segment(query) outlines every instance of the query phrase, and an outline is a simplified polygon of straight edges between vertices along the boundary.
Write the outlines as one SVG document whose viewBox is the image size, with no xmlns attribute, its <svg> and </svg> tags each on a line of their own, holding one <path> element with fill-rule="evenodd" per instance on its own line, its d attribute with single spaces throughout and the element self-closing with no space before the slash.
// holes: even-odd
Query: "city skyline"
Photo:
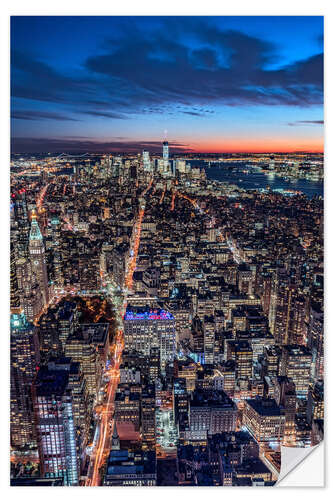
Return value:
<svg viewBox="0 0 333 500">
<path fill-rule="evenodd" d="M 9 212 L 10 241 L 10 486 L 274 486 L 285 470 L 283 447 L 308 449 L 324 440 L 324 232 L 323 75 L 323 17 L 56 17 L 21 17 L 11 17 L 11 135 Z"/>
<path fill-rule="evenodd" d="M 173 152 L 289 152 L 296 151 L 323 152 L 323 18 L 298 16 L 209 17 L 45 17 L 12 17 L 11 22 L 11 131 L 13 152 L 99 151 L 104 152 L 139 152 L 143 148 L 157 153 L 161 137 L 167 138 Z"/>
</svg>

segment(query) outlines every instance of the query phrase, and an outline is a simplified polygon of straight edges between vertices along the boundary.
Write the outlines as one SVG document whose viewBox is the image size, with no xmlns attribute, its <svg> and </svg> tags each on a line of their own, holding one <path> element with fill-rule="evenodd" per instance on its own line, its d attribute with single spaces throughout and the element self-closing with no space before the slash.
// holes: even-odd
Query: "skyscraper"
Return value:
<svg viewBox="0 0 333 500">
<path fill-rule="evenodd" d="M 44 306 L 48 303 L 49 298 L 48 283 L 47 269 L 46 264 L 45 249 L 43 241 L 43 237 L 40 230 L 37 220 L 36 214 L 33 212 L 32 217 L 31 226 L 29 238 L 29 250 L 32 267 L 34 273 L 42 293 Z"/>
<path fill-rule="evenodd" d="M 16 269 L 16 265 L 15 250 L 13 245 L 11 243 L 10 248 L 10 309 L 12 313 L 20 313 L 20 300 L 18 284 Z"/>
<path fill-rule="evenodd" d="M 164 373 L 166 364 L 173 361 L 175 355 L 176 343 L 175 320 L 173 316 L 170 312 L 161 309 L 139 308 L 135 308 L 128 305 L 124 319 L 124 326 L 125 346 L 126 350 L 132 351 L 134 350 L 147 356 L 149 356 L 152 347 L 158 347 L 160 352 L 160 363 L 161 369 Z"/>
<path fill-rule="evenodd" d="M 79 466 L 77 452 L 76 432 L 74 422 L 74 414 L 72 393 L 69 384 L 69 372 L 66 370 L 50 369 L 47 367 L 42 367 L 39 372 L 33 388 L 34 409 L 36 421 L 37 439 L 40 461 L 41 477 L 52 478 L 63 477 L 65 485 L 78 485 L 79 475 Z"/>
<path fill-rule="evenodd" d="M 163 167 L 164 173 L 168 172 L 169 162 L 169 146 L 167 141 L 164 141 L 163 144 Z"/>
<path fill-rule="evenodd" d="M 287 345 L 282 347 L 281 370 L 281 375 L 287 376 L 289 378 L 294 382 L 296 390 L 297 397 L 307 399 L 308 391 L 310 381 L 312 356 L 311 350 L 301 345 Z"/>
<path fill-rule="evenodd" d="M 32 445 L 36 443 L 34 433 L 33 423 L 32 400 L 31 385 L 36 374 L 36 369 L 39 364 L 39 351 L 37 334 L 34 325 L 28 322 L 24 314 L 11 314 L 10 327 L 11 327 L 10 338 L 10 367 L 11 371 L 10 398 L 10 411 L 11 443 L 13 447 L 21 447 L 28 444 Z"/>
<path fill-rule="evenodd" d="M 144 170 L 149 172 L 151 169 L 151 164 L 150 160 L 149 151 L 143 150 L 142 156 L 143 160 L 143 162 Z"/>
</svg>

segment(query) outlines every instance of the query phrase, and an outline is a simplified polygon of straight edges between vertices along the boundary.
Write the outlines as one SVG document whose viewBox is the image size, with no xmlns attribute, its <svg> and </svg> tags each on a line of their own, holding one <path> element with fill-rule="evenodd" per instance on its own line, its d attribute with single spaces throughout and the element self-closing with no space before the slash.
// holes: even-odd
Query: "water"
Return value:
<svg viewBox="0 0 333 500">
<path fill-rule="evenodd" d="M 209 167 L 201 162 L 201 166 L 205 166 L 206 175 L 208 179 L 231 183 L 236 185 L 244 189 L 257 189 L 270 187 L 272 189 L 290 189 L 303 192 L 309 199 L 316 195 L 319 195 L 323 196 L 323 181 L 314 181 L 303 179 L 286 180 L 273 173 L 264 173 L 248 167 L 243 163 L 233 163 L 232 166 L 236 167 L 233 171 L 227 168 L 230 163 L 218 166 L 213 166 Z M 244 173 L 240 170 L 248 170 L 249 173 Z"/>
</svg>

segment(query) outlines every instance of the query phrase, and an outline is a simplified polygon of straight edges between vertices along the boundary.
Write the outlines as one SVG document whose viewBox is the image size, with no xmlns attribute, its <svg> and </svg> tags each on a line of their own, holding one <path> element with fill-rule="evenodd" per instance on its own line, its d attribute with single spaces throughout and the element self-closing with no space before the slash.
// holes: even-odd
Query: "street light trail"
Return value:
<svg viewBox="0 0 333 500">
<path fill-rule="evenodd" d="M 124 344 L 123 331 L 122 327 L 119 326 L 114 343 L 115 347 L 114 362 L 112 368 L 106 372 L 110 377 L 109 383 L 107 389 L 107 401 L 102 410 L 99 431 L 99 437 L 96 444 L 96 451 L 92 453 L 85 486 L 99 486 L 101 482 L 100 468 L 105 464 L 109 452 L 111 448 L 110 438 L 114 421 L 111 416 L 114 410 L 114 400 L 120 377 L 120 372 L 119 372 Z M 124 316 L 127 305 L 127 292 L 131 290 L 133 285 L 133 274 L 136 267 L 136 263 L 140 242 L 141 227 L 146 205 L 141 201 L 137 220 L 134 226 L 129 259 L 125 274 L 123 299 L 118 312 L 121 319 Z M 144 192 L 145 194 L 152 185 L 152 178 L 148 187 Z"/>
</svg>

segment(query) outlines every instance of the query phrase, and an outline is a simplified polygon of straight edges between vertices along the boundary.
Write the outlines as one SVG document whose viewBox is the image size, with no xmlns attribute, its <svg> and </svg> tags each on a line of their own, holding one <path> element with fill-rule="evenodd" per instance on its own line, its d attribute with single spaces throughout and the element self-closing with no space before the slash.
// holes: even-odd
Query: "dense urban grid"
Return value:
<svg viewBox="0 0 333 500">
<path fill-rule="evenodd" d="M 323 157 L 318 154 L 267 154 L 219 155 L 171 154 L 165 140 L 159 154 L 144 151 L 139 154 L 59 154 L 13 155 L 11 165 L 11 261 L 10 265 L 11 473 L 11 485 L 130 486 L 210 485 L 231 486 L 274 485 L 280 472 L 282 446 L 309 447 L 323 440 L 323 197 L 307 197 L 299 191 L 276 191 L 268 188 L 247 190 L 232 184 L 208 179 L 205 174 L 211 165 L 227 168 L 234 161 L 249 173 L 255 168 L 288 178 L 322 179 Z"/>
</svg>

